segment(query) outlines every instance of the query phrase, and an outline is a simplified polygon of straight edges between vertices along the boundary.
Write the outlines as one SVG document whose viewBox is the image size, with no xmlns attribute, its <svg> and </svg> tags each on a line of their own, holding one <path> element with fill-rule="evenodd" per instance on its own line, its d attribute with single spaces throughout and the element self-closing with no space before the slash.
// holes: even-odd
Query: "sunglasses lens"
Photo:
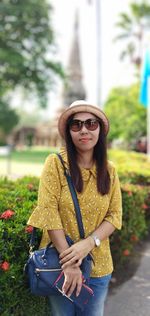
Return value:
<svg viewBox="0 0 150 316">
<path fill-rule="evenodd" d="M 98 120 L 94 119 L 89 119 L 85 121 L 85 125 L 88 130 L 93 131 L 97 129 L 99 124 Z"/>
<path fill-rule="evenodd" d="M 75 132 L 77 132 L 81 130 L 82 123 L 80 122 L 82 121 L 77 120 L 73 120 L 70 124 L 70 129 Z"/>
</svg>

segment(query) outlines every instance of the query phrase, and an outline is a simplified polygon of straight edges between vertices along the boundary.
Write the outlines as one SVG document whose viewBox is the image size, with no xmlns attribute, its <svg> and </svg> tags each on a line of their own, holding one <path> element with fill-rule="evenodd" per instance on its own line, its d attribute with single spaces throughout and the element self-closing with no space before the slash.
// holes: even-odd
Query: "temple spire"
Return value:
<svg viewBox="0 0 150 316">
<path fill-rule="evenodd" d="M 74 27 L 74 33 L 72 45 L 69 59 L 68 70 L 68 80 L 65 88 L 64 89 L 63 97 L 64 99 L 64 103 L 67 106 L 77 99 L 85 99 L 86 95 L 82 80 L 82 71 L 80 54 L 79 35 L 79 16 L 78 11 L 76 11 Z"/>
</svg>

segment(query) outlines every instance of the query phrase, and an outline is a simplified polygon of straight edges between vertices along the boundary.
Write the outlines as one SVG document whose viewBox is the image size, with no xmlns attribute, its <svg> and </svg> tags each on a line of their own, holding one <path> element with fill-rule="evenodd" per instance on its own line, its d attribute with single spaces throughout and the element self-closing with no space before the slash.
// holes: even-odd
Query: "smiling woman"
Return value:
<svg viewBox="0 0 150 316">
<path fill-rule="evenodd" d="M 67 174 L 71 176 L 80 206 L 85 235 L 84 239 L 80 238 L 78 227 L 76 220 L 75 209 L 61 162 L 56 154 L 50 155 L 46 160 L 40 181 L 39 192 L 38 205 L 29 219 L 28 224 L 43 229 L 43 234 L 40 247 L 45 247 L 51 240 L 60 255 L 60 262 L 64 277 L 64 281 L 61 290 L 64 296 L 49 296 L 52 316 L 98 316 L 103 316 L 104 312 L 104 305 L 113 268 L 112 258 L 109 243 L 109 237 L 115 229 L 121 229 L 121 216 L 122 212 L 120 187 L 118 177 L 114 166 L 107 159 L 107 153 L 106 138 L 109 128 L 109 123 L 105 114 L 96 106 L 82 100 L 78 100 L 71 104 L 61 115 L 59 119 L 58 126 L 59 131 L 65 142 L 65 148 L 61 149 L 60 153 L 64 163 Z M 94 262 L 88 282 L 90 287 L 94 293 L 82 311 L 66 298 L 71 296 L 73 292 L 79 297 L 82 287 L 83 280 L 82 273 L 82 261 L 91 251 Z M 75 244 L 69 247 L 66 237 L 67 234 Z"/>
</svg>

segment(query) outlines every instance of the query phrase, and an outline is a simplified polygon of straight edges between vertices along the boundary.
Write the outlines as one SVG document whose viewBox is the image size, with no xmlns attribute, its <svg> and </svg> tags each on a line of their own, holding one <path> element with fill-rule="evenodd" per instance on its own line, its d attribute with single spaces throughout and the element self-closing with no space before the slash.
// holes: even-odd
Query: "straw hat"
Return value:
<svg viewBox="0 0 150 316">
<path fill-rule="evenodd" d="M 83 100 L 78 100 L 74 102 L 60 115 L 60 117 L 58 123 L 58 128 L 59 132 L 63 139 L 65 136 L 66 125 L 68 120 L 70 116 L 80 112 L 87 112 L 92 114 L 98 117 L 104 124 L 105 135 L 107 135 L 107 134 L 109 130 L 109 123 L 108 119 L 102 110 L 96 106 L 89 103 Z"/>
</svg>

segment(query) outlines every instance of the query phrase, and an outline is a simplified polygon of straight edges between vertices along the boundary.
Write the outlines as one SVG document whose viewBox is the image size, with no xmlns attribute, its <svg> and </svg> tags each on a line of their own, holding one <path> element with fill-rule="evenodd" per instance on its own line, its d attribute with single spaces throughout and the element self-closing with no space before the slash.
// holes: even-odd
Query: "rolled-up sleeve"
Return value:
<svg viewBox="0 0 150 316">
<path fill-rule="evenodd" d="M 111 187 L 110 200 L 108 211 L 105 217 L 105 220 L 111 223 L 115 228 L 120 229 L 121 229 L 122 223 L 122 200 L 121 193 L 120 184 L 119 180 L 118 175 L 115 168 L 113 166 L 113 174 Z"/>
<path fill-rule="evenodd" d="M 39 187 L 38 197 L 38 201 L 37 206 L 30 217 L 27 224 L 39 228 L 48 230 L 57 229 L 63 229 L 58 206 L 60 197 L 61 187 L 58 169 L 56 155 L 50 155 L 46 160 L 41 176 Z"/>
</svg>

